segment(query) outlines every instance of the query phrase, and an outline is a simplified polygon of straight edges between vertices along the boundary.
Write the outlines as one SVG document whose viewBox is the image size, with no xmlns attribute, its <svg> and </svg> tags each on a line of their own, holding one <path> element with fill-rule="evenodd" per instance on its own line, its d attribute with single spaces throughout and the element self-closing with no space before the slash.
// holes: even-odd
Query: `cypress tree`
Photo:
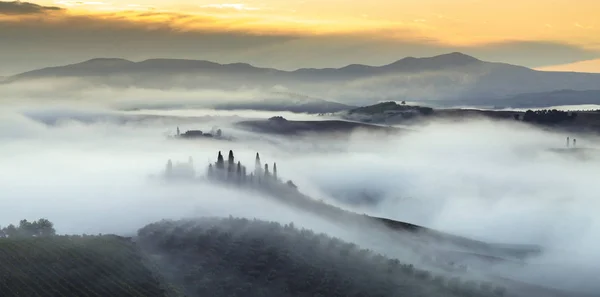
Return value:
<svg viewBox="0 0 600 297">
<path fill-rule="evenodd" d="M 228 161 L 230 165 L 233 165 L 235 163 L 234 160 L 234 155 L 232 150 L 229 151 Z"/>
<path fill-rule="evenodd" d="M 262 169 L 261 166 L 262 166 L 261 163 L 259 154 L 257 151 L 255 161 L 255 173 L 257 176 L 257 178 L 260 174 Z"/>
<path fill-rule="evenodd" d="M 209 178 L 212 178 L 213 176 L 213 166 L 214 165 L 210 164 L 209 163 L 208 170 L 207 174 Z"/>
<path fill-rule="evenodd" d="M 218 153 L 217 166 L 215 166 L 219 169 L 224 169 L 224 159 L 222 154 L 220 150 Z"/>
</svg>

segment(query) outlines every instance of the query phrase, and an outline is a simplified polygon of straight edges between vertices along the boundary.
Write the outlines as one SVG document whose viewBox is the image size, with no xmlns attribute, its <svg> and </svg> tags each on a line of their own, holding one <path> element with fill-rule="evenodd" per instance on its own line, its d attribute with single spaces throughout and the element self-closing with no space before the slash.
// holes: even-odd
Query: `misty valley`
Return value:
<svg viewBox="0 0 600 297">
<path fill-rule="evenodd" d="M 440 296 L 591 297 L 599 295 L 600 251 L 597 182 L 600 163 L 600 74 L 541 71 L 514 65 L 484 61 L 456 52 L 426 58 L 405 58 L 383 66 L 351 65 L 339 68 L 281 70 L 242 63 L 221 64 L 202 60 L 164 59 L 131 60 L 101 58 L 6 76 L 0 80 L 0 296 L 324 296 Z M 42 9 L 32 4 L 19 9 Z"/>
</svg>

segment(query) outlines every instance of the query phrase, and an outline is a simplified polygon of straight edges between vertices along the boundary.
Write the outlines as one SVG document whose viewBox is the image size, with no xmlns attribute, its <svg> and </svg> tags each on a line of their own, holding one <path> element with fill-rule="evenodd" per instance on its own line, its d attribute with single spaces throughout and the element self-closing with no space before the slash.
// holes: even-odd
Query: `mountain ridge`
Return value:
<svg viewBox="0 0 600 297">
<path fill-rule="evenodd" d="M 102 86 L 123 87 L 138 87 L 152 89 L 212 89 L 234 91 L 249 89 L 271 90 L 282 87 L 289 91 L 354 106 L 368 105 L 382 101 L 419 101 L 429 105 L 438 102 L 454 105 L 483 101 L 501 101 L 521 94 L 542 93 L 565 89 L 577 91 L 600 90 L 600 73 L 548 72 L 510 64 L 484 61 L 459 52 L 421 58 L 408 57 L 380 66 L 351 64 L 338 68 L 302 68 L 294 70 L 281 70 L 273 68 L 263 68 L 240 62 L 223 64 L 204 60 L 174 59 L 155 58 L 136 62 L 118 58 L 97 58 L 74 64 L 40 69 L 22 73 L 5 78 L 0 84 L 7 84 L 38 79 L 71 77 L 87 80 Z M 561 104 L 568 104 L 573 98 L 556 99 Z"/>
<path fill-rule="evenodd" d="M 159 64 L 167 62 L 174 63 L 191 64 L 197 66 L 234 66 L 266 70 L 274 70 L 278 72 L 293 73 L 312 71 L 339 70 L 352 70 L 356 68 L 371 69 L 391 69 L 411 63 L 427 61 L 438 62 L 442 62 L 441 66 L 445 66 L 450 63 L 453 67 L 457 64 L 462 65 L 472 63 L 484 62 L 474 57 L 458 52 L 451 53 L 427 57 L 406 57 L 380 66 L 355 63 L 340 67 L 314 68 L 300 68 L 293 70 L 283 70 L 271 67 L 260 67 L 244 62 L 222 63 L 199 59 L 158 58 L 145 59 L 137 62 L 121 58 L 110 58 L 106 57 L 94 58 L 80 62 L 57 66 L 46 67 L 32 70 L 20 73 L 14 75 L 6 76 L 8 78 L 21 77 L 32 74 L 65 68 L 88 66 L 110 66 Z M 512 66 L 523 67 L 523 66 L 512 65 Z"/>
</svg>

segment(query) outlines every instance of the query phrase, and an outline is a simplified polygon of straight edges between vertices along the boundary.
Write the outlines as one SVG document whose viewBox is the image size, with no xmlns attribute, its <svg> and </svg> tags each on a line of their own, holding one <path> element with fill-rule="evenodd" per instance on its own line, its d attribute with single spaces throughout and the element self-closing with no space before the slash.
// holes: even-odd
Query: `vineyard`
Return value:
<svg viewBox="0 0 600 297">
<path fill-rule="evenodd" d="M 105 236 L 61 236 L 17 238 L 0 238 L 0 295 L 4 297 L 19 296 L 62 297 L 66 296 L 111 297 L 125 296 L 129 297 L 138 296 L 142 297 L 169 296 L 166 288 L 161 286 L 159 278 L 148 266 L 135 245 L 126 238 L 110 235 Z"/>
</svg>

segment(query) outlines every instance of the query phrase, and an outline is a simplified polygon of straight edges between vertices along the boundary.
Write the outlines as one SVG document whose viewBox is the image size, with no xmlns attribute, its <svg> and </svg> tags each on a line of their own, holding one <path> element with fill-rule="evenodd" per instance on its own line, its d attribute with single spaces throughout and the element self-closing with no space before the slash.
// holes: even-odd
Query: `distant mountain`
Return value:
<svg viewBox="0 0 600 297">
<path fill-rule="evenodd" d="M 581 91 L 600 90 L 600 74 L 537 71 L 524 67 L 500 63 L 486 62 L 461 53 L 451 53 L 434 57 L 420 58 L 408 57 L 383 66 L 373 66 L 354 64 L 339 68 L 326 68 L 320 69 L 306 68 L 290 71 L 256 67 L 244 63 L 222 64 L 198 60 L 154 59 L 137 62 L 120 59 L 95 59 L 76 64 L 30 71 L 7 78 L 5 83 L 37 79 L 64 77 L 76 77 L 100 84 L 118 87 L 136 87 L 167 89 L 173 88 L 237 90 L 243 88 L 259 88 L 269 90 L 278 87 L 283 87 L 290 91 L 305 94 L 310 97 L 325 98 L 351 105 L 365 105 L 383 101 L 415 101 L 450 104 L 461 104 L 481 100 L 499 103 L 521 94 L 544 93 L 565 90 Z"/>
</svg>

